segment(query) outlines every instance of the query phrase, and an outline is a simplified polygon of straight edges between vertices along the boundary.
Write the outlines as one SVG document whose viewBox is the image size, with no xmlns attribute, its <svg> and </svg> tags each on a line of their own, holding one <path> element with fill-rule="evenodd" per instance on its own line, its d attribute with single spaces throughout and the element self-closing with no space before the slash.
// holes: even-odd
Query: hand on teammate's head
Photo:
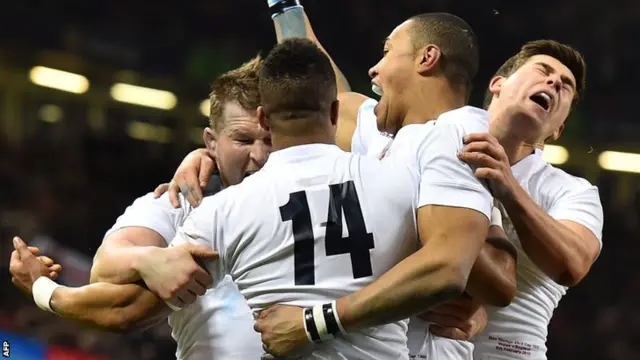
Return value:
<svg viewBox="0 0 640 360">
<path fill-rule="evenodd" d="M 55 263 L 51 258 L 44 256 L 37 256 L 40 252 L 37 247 L 28 247 L 21 238 L 15 237 L 13 240 L 15 250 L 11 253 L 10 268 L 10 272 L 12 275 L 12 283 L 23 291 L 30 293 L 33 283 L 37 279 L 43 275 L 52 279 L 56 278 L 62 269 L 61 265 Z"/>
<path fill-rule="evenodd" d="M 216 168 L 216 161 L 210 157 L 207 149 L 197 149 L 188 154 L 183 160 L 179 166 L 173 178 L 169 184 L 161 184 L 155 189 L 154 194 L 156 198 L 160 197 L 164 192 L 169 192 L 170 201 L 175 208 L 181 207 L 179 197 L 180 192 L 193 207 L 197 207 L 200 203 L 203 197 L 202 188 L 206 187 L 212 174 Z"/>
</svg>

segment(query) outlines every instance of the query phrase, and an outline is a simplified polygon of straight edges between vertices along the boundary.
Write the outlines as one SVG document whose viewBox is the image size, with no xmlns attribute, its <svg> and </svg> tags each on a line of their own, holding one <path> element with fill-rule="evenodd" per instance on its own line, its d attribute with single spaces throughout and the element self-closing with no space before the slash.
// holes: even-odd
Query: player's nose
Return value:
<svg viewBox="0 0 640 360">
<path fill-rule="evenodd" d="M 253 145 L 251 150 L 250 157 L 253 163 L 255 163 L 260 169 L 264 165 L 269 155 L 270 151 L 270 147 L 266 144 L 260 141 L 256 141 Z"/>
<path fill-rule="evenodd" d="M 368 74 L 373 80 L 378 74 L 378 68 L 377 70 L 378 64 L 377 64 L 375 65 L 369 69 Z"/>
<path fill-rule="evenodd" d="M 558 74 L 550 74 L 547 79 L 547 84 L 552 87 L 558 92 L 562 89 L 562 85 L 563 85 L 561 76 Z"/>
</svg>

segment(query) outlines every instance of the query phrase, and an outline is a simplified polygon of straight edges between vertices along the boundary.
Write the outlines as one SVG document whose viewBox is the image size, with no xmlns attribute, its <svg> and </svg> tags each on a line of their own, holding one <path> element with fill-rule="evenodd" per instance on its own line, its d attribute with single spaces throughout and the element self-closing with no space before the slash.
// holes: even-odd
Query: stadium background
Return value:
<svg viewBox="0 0 640 360">
<path fill-rule="evenodd" d="M 72 1 L 3 1 L 0 7 L 0 203 L 0 340 L 12 340 L 12 358 L 21 359 L 64 359 L 172 359 L 174 347 L 166 324 L 138 334 L 120 335 L 88 330 L 40 311 L 10 284 L 7 268 L 13 234 L 19 234 L 66 266 L 61 281 L 71 285 L 87 283 L 91 259 L 105 232 L 133 199 L 153 189 L 158 183 L 167 181 L 186 152 L 200 145 L 200 133 L 207 120 L 199 108 L 215 75 L 235 67 L 260 51 L 264 54 L 276 40 L 263 0 Z M 598 184 L 605 210 L 604 249 L 588 277 L 564 298 L 550 325 L 549 359 L 640 359 L 640 262 L 635 260 L 639 252 L 640 188 L 639 184 L 640 158 L 605 151 L 640 152 L 640 124 L 635 117 L 640 56 L 637 39 L 640 35 L 640 8 L 635 0 L 567 0 L 537 3 L 528 1 L 406 0 L 372 2 L 365 0 L 308 0 L 304 3 L 319 38 L 357 90 L 371 95 L 366 71 L 380 58 L 383 38 L 406 17 L 426 11 L 448 11 L 463 17 L 474 27 L 481 43 L 481 72 L 476 81 L 472 103 L 480 104 L 484 87 L 494 70 L 525 41 L 541 38 L 551 38 L 572 44 L 584 52 L 589 66 L 587 96 L 570 121 L 552 160 L 566 170 Z M 117 83 L 131 84 L 168 91 L 145 98 L 155 101 L 154 107 L 133 105 L 121 101 L 142 101 L 145 96 Z M 81 74 L 84 78 L 58 76 L 46 67 Z M 67 92 L 38 85 L 49 81 L 66 86 Z"/>
</svg>

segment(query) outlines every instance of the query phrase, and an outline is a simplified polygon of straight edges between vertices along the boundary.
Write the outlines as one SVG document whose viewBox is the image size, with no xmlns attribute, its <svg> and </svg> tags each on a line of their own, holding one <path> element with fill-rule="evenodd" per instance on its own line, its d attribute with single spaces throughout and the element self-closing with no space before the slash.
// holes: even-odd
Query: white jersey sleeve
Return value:
<svg viewBox="0 0 640 360">
<path fill-rule="evenodd" d="M 571 182 L 567 184 L 567 177 L 559 176 L 561 173 L 556 173 L 549 176 L 542 185 L 551 189 L 555 188 L 555 195 L 552 202 L 549 207 L 548 214 L 556 220 L 567 220 L 575 222 L 584 226 L 593 232 L 602 246 L 603 210 L 600 199 L 598 189 L 583 179 L 575 178 L 571 178 Z"/>
<path fill-rule="evenodd" d="M 356 123 L 356 127 L 352 136 L 351 152 L 361 155 L 367 155 L 371 143 L 376 136 L 379 135 L 374 109 L 378 102 L 373 99 L 368 99 L 363 102 L 358 110 Z"/>
<path fill-rule="evenodd" d="M 420 177 L 420 186 L 418 206 L 437 205 L 468 208 L 478 211 L 490 218 L 492 206 L 492 196 L 488 190 L 476 176 L 472 167 L 459 159 L 457 155 L 463 148 L 463 137 L 469 133 L 488 132 L 488 119 L 482 110 L 467 107 L 445 113 L 437 121 L 419 125 L 409 125 L 402 128 L 396 137 L 390 151 L 392 158 L 413 158 L 415 162 L 414 166 Z"/>
<path fill-rule="evenodd" d="M 218 226 L 218 222 L 224 220 L 224 212 L 221 210 L 218 199 L 222 194 L 218 194 L 210 197 L 206 197 L 199 206 L 192 211 L 186 218 L 183 225 L 178 229 L 176 235 L 168 246 L 175 246 L 187 243 L 206 246 L 218 252 L 220 256 L 217 260 L 209 261 L 205 263 L 207 269 L 213 280 L 214 287 L 226 276 L 224 255 L 225 253 L 223 246 L 224 234 L 220 226 Z"/>
<path fill-rule="evenodd" d="M 457 126 L 453 124 L 436 124 L 431 135 L 420 144 L 418 151 L 418 161 L 421 176 L 419 198 L 419 207 L 430 205 L 439 205 L 469 208 L 481 212 L 490 219 L 491 213 L 492 197 L 488 190 L 483 186 L 475 175 L 473 168 L 456 157 L 463 147 L 462 139 L 466 134 Z"/>
<path fill-rule="evenodd" d="M 174 237 L 177 229 L 184 221 L 191 208 L 187 201 L 180 195 L 181 207 L 177 209 L 172 206 L 167 193 L 159 198 L 155 199 L 153 193 L 149 193 L 135 200 L 116 221 L 116 223 L 105 233 L 105 238 L 114 232 L 127 227 L 142 227 L 147 228 L 156 232 L 163 237 L 168 244 Z"/>
</svg>

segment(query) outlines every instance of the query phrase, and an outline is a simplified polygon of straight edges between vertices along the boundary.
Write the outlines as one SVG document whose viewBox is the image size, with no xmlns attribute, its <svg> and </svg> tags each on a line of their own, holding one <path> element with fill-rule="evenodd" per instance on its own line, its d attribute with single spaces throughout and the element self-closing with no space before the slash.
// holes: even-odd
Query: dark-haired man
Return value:
<svg viewBox="0 0 640 360">
<path fill-rule="evenodd" d="M 257 109 L 262 126 L 270 130 L 273 151 L 263 169 L 237 185 L 205 199 L 190 215 L 172 245 L 187 243 L 210 246 L 220 252 L 220 259 L 207 266 L 215 281 L 229 273 L 253 310 L 261 310 L 276 303 L 306 307 L 306 336 L 314 340 L 331 340 L 300 349 L 307 358 L 353 359 L 408 358 L 405 318 L 460 294 L 487 235 L 492 205 L 491 195 L 475 177 L 471 168 L 454 156 L 462 145 L 458 137 L 487 126 L 482 120 L 465 118 L 466 124 L 460 124 L 455 117 L 420 131 L 421 138 L 402 142 L 409 147 L 398 151 L 397 161 L 381 162 L 377 159 L 344 152 L 334 145 L 338 106 L 335 76 L 328 58 L 309 40 L 293 39 L 277 45 L 264 61 L 260 73 L 261 106 Z M 420 250 L 416 237 L 416 207 L 418 232 L 422 243 Z M 457 179 L 456 185 L 445 182 L 451 175 Z M 368 309 L 374 313 L 363 318 Z M 359 289 L 354 296 L 344 296 Z"/>
<path fill-rule="evenodd" d="M 488 180 L 494 194 L 504 205 L 514 224 L 508 227 L 511 239 L 518 250 L 518 292 L 513 304 L 503 309 L 491 308 L 488 328 L 476 342 L 475 358 L 483 359 L 544 359 L 547 326 L 553 310 L 566 289 L 563 285 L 573 285 L 585 276 L 600 250 L 602 226 L 602 210 L 597 189 L 585 180 L 574 177 L 546 163 L 543 159 L 541 149 L 546 141 L 558 139 L 570 111 L 584 89 L 585 65 L 581 55 L 571 47 L 552 41 L 541 40 L 528 43 L 501 67 L 489 85 L 490 103 L 484 116 L 490 119 L 488 133 L 472 134 L 464 137 L 465 146 L 458 157 L 476 167 L 475 174 L 479 177 Z M 288 307 L 276 307 L 260 320 L 258 326 L 273 352 L 279 355 L 307 340 L 296 330 L 303 326 L 296 315 L 300 310 Z M 407 125 L 398 133 L 390 152 L 390 160 L 399 154 L 410 155 L 404 143 L 419 135 L 420 130 L 434 125 Z M 428 338 L 425 343 L 433 357 L 444 354 Z M 461 114 L 462 109 L 441 115 L 436 123 L 446 121 L 455 113 Z M 473 354 L 456 354 L 459 359 L 473 359 Z M 373 315 L 370 307 L 361 316 Z"/>
</svg>

